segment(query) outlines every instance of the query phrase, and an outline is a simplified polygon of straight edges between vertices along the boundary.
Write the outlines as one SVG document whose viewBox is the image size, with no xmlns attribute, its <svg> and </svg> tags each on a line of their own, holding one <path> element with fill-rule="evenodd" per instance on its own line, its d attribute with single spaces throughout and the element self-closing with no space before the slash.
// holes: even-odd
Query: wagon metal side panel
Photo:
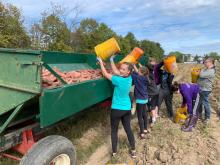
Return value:
<svg viewBox="0 0 220 165">
<path fill-rule="evenodd" d="M 45 127 L 53 124 L 80 111 L 104 100 L 112 96 L 113 89 L 110 81 L 107 80 L 103 78 L 101 79 L 88 81 L 79 84 L 69 85 L 60 88 L 54 89 L 45 89 L 42 94 L 40 98 L 40 123 L 41 127 Z"/>
<path fill-rule="evenodd" d="M 36 52 L 30 52 L 18 51 L 14 50 L 0 49 L 0 105 L 0 115 L 16 107 L 21 104 L 40 93 L 41 89 L 41 80 L 40 76 L 41 66 L 40 67 L 41 61 L 41 55 Z"/>
</svg>

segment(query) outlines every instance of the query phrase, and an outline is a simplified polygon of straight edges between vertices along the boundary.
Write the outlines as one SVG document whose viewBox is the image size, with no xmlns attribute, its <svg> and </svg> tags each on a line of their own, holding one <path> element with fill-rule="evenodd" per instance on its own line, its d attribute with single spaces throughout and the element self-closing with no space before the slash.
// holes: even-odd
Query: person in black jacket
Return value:
<svg viewBox="0 0 220 165">
<path fill-rule="evenodd" d="M 148 105 L 148 109 L 151 113 L 151 123 L 154 124 L 156 122 L 158 107 L 159 91 L 156 84 L 154 77 L 154 70 L 155 64 L 150 62 L 151 63 L 147 64 L 147 68 L 149 69 L 149 82 L 147 88 L 148 86 L 148 99 L 149 97 Z"/>
<path fill-rule="evenodd" d="M 163 70 L 162 67 L 164 64 L 165 63 L 161 62 L 154 68 L 154 71 L 157 73 L 154 73 L 157 79 L 157 85 L 159 85 L 159 94 L 158 105 L 158 109 L 160 109 L 160 107 L 164 99 L 165 102 L 168 114 L 168 117 L 172 119 L 173 117 L 173 113 L 172 100 L 173 96 L 172 87 L 172 82 L 174 78 L 174 75 L 170 73 L 166 72 L 165 68 L 165 66 Z"/>
</svg>

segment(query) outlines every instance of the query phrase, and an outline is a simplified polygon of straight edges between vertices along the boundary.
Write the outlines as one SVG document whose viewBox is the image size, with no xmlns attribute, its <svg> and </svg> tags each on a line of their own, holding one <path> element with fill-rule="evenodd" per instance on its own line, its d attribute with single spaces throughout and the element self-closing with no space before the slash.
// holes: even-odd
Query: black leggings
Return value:
<svg viewBox="0 0 220 165">
<path fill-rule="evenodd" d="M 140 129 L 140 133 L 142 134 L 144 133 L 144 129 L 147 129 L 147 104 L 141 104 L 137 103 L 136 108 L 138 120 L 139 125 Z"/>
<path fill-rule="evenodd" d="M 173 109 L 172 104 L 173 94 L 170 94 L 172 93 L 168 90 L 170 89 L 162 89 L 162 87 L 159 91 L 159 95 L 158 106 L 158 112 L 159 114 L 160 107 L 164 99 L 166 107 L 167 109 L 169 119 L 170 118 L 174 117 L 173 116 Z"/>
<path fill-rule="evenodd" d="M 135 150 L 135 143 L 134 136 L 132 132 L 130 124 L 131 118 L 131 112 L 129 109 L 128 111 L 124 110 L 118 110 L 112 109 L 111 112 L 111 118 L 110 116 L 111 122 L 111 133 L 112 149 L 113 153 L 116 153 L 117 151 L 118 134 L 118 130 L 119 122 L 121 121 L 125 131 L 132 150 Z"/>
</svg>

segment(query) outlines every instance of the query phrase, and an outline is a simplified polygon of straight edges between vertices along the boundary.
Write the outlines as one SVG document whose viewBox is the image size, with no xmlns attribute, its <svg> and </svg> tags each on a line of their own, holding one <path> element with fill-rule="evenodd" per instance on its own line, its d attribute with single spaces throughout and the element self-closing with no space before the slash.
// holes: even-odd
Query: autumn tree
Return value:
<svg viewBox="0 0 220 165">
<path fill-rule="evenodd" d="M 62 51 L 70 51 L 74 49 L 71 46 L 71 33 L 70 28 L 69 28 L 65 19 L 65 9 L 58 5 L 56 5 L 52 4 L 52 9 L 43 13 L 42 12 L 42 17 L 39 23 L 34 23 L 30 30 L 31 34 L 32 48 L 35 49 L 51 50 Z"/>
<path fill-rule="evenodd" d="M 96 20 L 87 18 L 88 19 L 83 19 L 80 23 L 79 27 L 72 33 L 72 47 L 74 47 L 76 51 L 81 52 L 94 52 L 94 47 L 98 44 L 112 37 L 116 36 L 116 33 L 105 24 L 103 23 L 98 23 Z"/>
<path fill-rule="evenodd" d="M 148 56 L 153 57 L 157 59 L 157 60 L 161 60 L 163 58 L 164 52 L 164 51 L 160 44 L 152 41 L 147 40 L 143 40 L 141 41 L 140 42 L 140 47 L 144 50 L 145 54 L 150 55 Z"/>
<path fill-rule="evenodd" d="M 3 4 L 1 1 L 0 3 L 0 47 L 15 48 L 28 48 L 30 45 L 30 39 L 25 30 L 25 28 L 23 24 L 23 20 L 22 19 L 20 10 L 16 7 L 10 4 Z"/>
</svg>

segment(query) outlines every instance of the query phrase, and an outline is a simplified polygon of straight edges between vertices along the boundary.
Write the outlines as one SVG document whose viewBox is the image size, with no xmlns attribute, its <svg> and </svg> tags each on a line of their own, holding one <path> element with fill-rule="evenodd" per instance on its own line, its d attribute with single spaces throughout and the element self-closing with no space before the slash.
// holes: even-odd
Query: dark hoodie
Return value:
<svg viewBox="0 0 220 165">
<path fill-rule="evenodd" d="M 154 73 L 156 84 L 158 85 L 160 84 L 162 89 L 168 90 L 171 91 L 172 84 L 173 78 L 174 80 L 174 75 L 163 70 L 160 68 L 165 64 L 162 62 L 158 64 L 154 67 Z"/>
<path fill-rule="evenodd" d="M 149 74 L 148 92 L 148 95 L 151 96 L 158 95 L 159 93 L 159 91 L 156 84 L 154 76 L 154 65 L 148 64 L 146 67 L 148 68 L 150 73 Z"/>
</svg>

